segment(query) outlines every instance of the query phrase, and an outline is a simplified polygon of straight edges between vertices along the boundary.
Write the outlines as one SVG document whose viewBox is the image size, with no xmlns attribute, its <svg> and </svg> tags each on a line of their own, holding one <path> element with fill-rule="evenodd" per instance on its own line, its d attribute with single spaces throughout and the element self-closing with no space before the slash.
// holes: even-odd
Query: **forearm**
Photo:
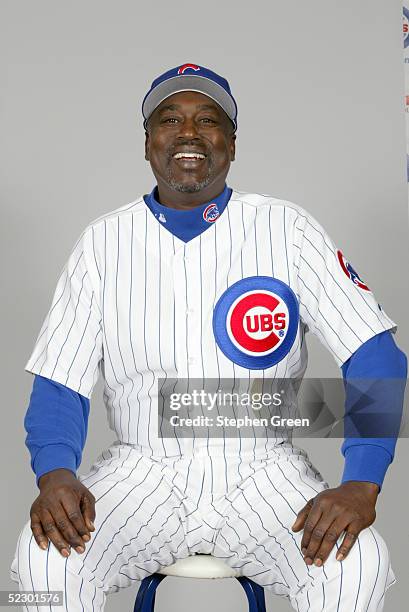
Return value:
<svg viewBox="0 0 409 612">
<path fill-rule="evenodd" d="M 345 464 L 342 482 L 351 481 L 366 481 L 375 483 L 381 488 L 387 470 L 393 459 L 402 415 L 404 394 L 407 372 L 407 364 L 406 355 L 396 346 L 390 332 L 376 336 L 362 346 L 342 368 L 346 386 L 345 419 L 345 440 L 342 446 L 342 452 L 345 458 Z"/>
<path fill-rule="evenodd" d="M 61 468 L 67 469 L 75 474 L 81 462 L 82 452 L 85 444 L 89 411 L 89 400 L 83 396 L 51 380 L 36 375 L 34 382 L 29 405 L 24 421 L 24 425 L 27 433 L 25 442 L 31 456 L 31 466 L 36 476 L 37 484 L 41 476 L 46 473 Z"/>
</svg>

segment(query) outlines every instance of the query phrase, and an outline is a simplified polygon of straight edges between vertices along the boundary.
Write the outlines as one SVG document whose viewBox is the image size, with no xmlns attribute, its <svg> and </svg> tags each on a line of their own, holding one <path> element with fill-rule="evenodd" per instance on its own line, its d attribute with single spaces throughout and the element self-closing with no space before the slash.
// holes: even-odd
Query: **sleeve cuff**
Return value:
<svg viewBox="0 0 409 612">
<path fill-rule="evenodd" d="M 390 453 L 380 446 L 369 444 L 351 445 L 345 452 L 345 461 L 344 470 L 341 482 L 352 481 L 363 481 L 376 483 L 381 488 L 387 470 L 392 460 Z"/>
<path fill-rule="evenodd" d="M 73 449 L 69 446 L 65 444 L 52 444 L 42 447 L 36 454 L 33 464 L 33 469 L 36 475 L 36 480 L 37 486 L 40 477 L 44 474 L 53 470 L 62 468 L 70 470 L 76 475 L 77 465 L 76 455 Z"/>
</svg>

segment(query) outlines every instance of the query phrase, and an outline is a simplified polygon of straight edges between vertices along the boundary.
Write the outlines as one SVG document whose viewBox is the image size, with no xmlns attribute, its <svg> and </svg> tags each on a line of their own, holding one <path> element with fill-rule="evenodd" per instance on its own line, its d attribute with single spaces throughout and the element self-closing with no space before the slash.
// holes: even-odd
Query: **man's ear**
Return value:
<svg viewBox="0 0 409 612">
<path fill-rule="evenodd" d="M 231 161 L 234 161 L 235 159 L 235 150 L 236 134 L 233 134 L 231 137 L 230 153 L 231 157 Z"/>
<path fill-rule="evenodd" d="M 148 131 L 145 131 L 145 160 L 149 161 L 149 150 L 150 148 L 149 135 Z"/>
</svg>

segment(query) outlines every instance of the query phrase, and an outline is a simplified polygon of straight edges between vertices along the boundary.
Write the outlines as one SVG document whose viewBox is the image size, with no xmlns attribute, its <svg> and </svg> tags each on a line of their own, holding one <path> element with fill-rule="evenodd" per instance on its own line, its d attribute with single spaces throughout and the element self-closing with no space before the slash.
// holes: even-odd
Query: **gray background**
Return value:
<svg viewBox="0 0 409 612">
<path fill-rule="evenodd" d="M 1 253 L 2 269 L 1 334 L 3 442 L 0 448 L 2 473 L 0 588 L 14 588 L 8 573 L 19 532 L 38 493 L 24 444 L 23 420 L 33 379 L 22 371 L 51 300 L 59 273 L 77 237 L 90 220 L 151 190 L 152 176 L 143 156 L 143 131 L 140 118 L 140 101 L 154 77 L 171 67 L 188 61 L 206 65 L 228 77 L 239 105 L 237 160 L 232 167 L 229 183 L 236 188 L 289 198 L 310 211 L 323 225 L 371 287 L 389 315 L 399 324 L 398 344 L 407 352 L 409 348 L 407 261 L 408 257 L 408 226 L 403 98 L 402 21 L 400 0 L 311 0 L 307 3 L 271 0 L 236 3 L 147 2 L 2 1 L 0 10 L 1 116 Z M 377 507 L 376 526 L 388 542 L 399 583 L 389 591 L 385 612 L 401 610 L 407 599 L 407 482 L 408 440 L 401 440 Z M 206 609 L 246 610 L 244 594 L 235 580 L 206 582 L 168 577 L 158 590 L 157 610 Z M 113 433 L 107 428 L 99 383 L 93 395 L 89 432 L 81 471 L 87 470 L 95 456 L 113 440 Z M 340 441 L 311 441 L 305 444 L 311 459 L 333 487 L 338 484 L 341 471 Z M 313 337 L 309 338 L 311 376 L 338 375 L 337 366 Z M 105 610 L 131 610 L 135 592 L 132 588 L 110 597 Z M 267 594 L 268 610 L 290 610 L 286 602 Z"/>
</svg>

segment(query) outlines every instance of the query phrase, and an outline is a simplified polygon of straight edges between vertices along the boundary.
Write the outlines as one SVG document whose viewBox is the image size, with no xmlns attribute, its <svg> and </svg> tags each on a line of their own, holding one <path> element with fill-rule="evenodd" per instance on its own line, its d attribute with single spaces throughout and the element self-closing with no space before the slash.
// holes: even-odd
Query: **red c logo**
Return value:
<svg viewBox="0 0 409 612">
<path fill-rule="evenodd" d="M 288 327 L 289 317 L 288 309 L 284 301 L 278 296 L 269 292 L 257 290 L 240 296 L 230 307 L 227 317 L 227 328 L 230 339 L 240 350 L 252 355 L 268 354 L 278 348 L 285 338 Z"/>
<path fill-rule="evenodd" d="M 188 63 L 183 65 L 178 69 L 178 74 L 184 74 L 184 73 L 187 69 L 191 69 L 195 71 L 199 71 L 200 69 L 200 67 L 196 65 Z"/>
</svg>

